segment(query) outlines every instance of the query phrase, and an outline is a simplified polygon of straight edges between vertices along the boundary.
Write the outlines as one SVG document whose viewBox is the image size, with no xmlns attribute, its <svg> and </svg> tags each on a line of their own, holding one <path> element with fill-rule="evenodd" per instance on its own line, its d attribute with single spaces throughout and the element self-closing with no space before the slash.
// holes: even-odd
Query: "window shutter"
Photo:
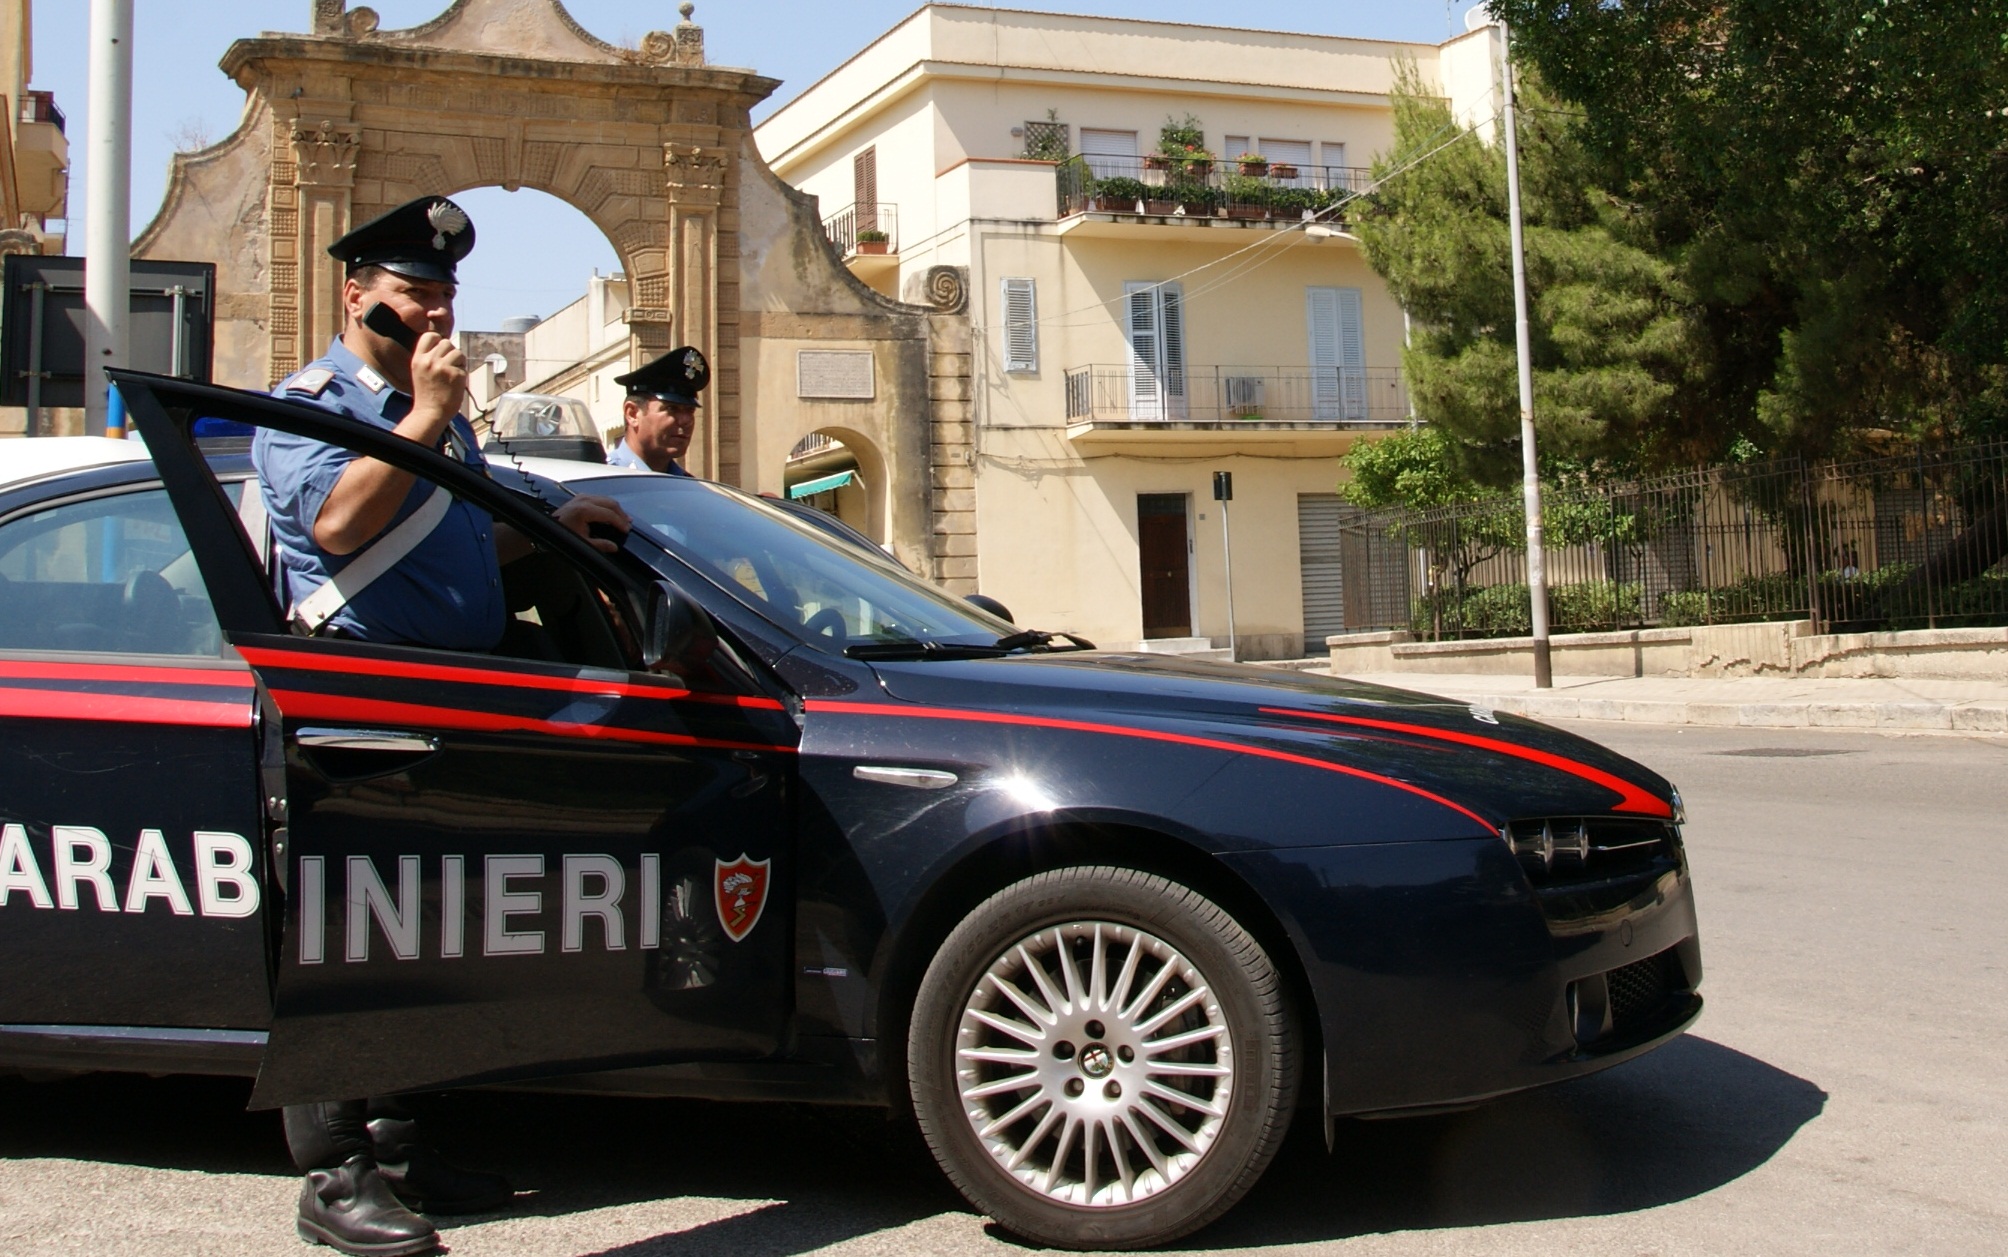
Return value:
<svg viewBox="0 0 2008 1257">
<path fill-rule="evenodd" d="M 1242 153 L 1257 151 L 1253 148 L 1250 137 L 1245 135 L 1227 135 L 1223 137 L 1221 156 L 1224 161 L 1235 161 Z"/>
<path fill-rule="evenodd" d="M 1314 418 L 1365 420 L 1366 410 L 1362 316 L 1362 292 L 1359 288 L 1311 287 L 1306 288 L 1310 363 L 1313 373 L 1312 397 Z"/>
<path fill-rule="evenodd" d="M 876 213 L 878 198 L 876 179 L 876 157 L 875 146 L 869 146 L 854 156 L 854 208 L 855 228 L 863 230 L 877 230 Z"/>
<path fill-rule="evenodd" d="M 1337 288 L 1340 381 L 1345 418 L 1362 421 L 1368 417 L 1363 345 L 1362 292 L 1357 288 Z"/>
<path fill-rule="evenodd" d="M 1166 401 L 1167 418 L 1183 418 L 1186 410 L 1186 386 L 1183 339 L 1182 286 L 1168 282 L 1157 289 L 1160 318 L 1162 357 L 1162 376 Z"/>
<path fill-rule="evenodd" d="M 1158 331 L 1156 287 L 1150 283 L 1133 282 L 1125 284 L 1131 354 L 1130 407 L 1133 419 L 1148 420 L 1162 417 L 1163 399 L 1159 376 L 1161 355 Z"/>
<path fill-rule="evenodd" d="M 1034 372 L 1038 371 L 1036 295 L 1035 282 L 1031 277 L 1002 278 L 1002 291 L 1004 368 L 1006 372 Z"/>
</svg>

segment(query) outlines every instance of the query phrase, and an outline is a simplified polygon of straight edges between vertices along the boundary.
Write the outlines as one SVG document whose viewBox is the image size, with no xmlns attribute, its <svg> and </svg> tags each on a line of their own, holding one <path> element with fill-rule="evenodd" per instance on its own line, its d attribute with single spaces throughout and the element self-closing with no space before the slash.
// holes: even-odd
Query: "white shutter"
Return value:
<svg viewBox="0 0 2008 1257">
<path fill-rule="evenodd" d="M 1130 393 L 1130 411 L 1133 420 L 1155 420 L 1163 417 L 1163 395 L 1160 382 L 1161 354 L 1158 327 L 1157 286 L 1144 282 L 1128 282 L 1124 288 L 1127 307 L 1131 356 Z"/>
<path fill-rule="evenodd" d="M 1340 382 L 1346 419 L 1360 421 L 1367 419 L 1367 392 L 1364 363 L 1362 312 L 1362 293 L 1359 288 L 1337 288 L 1339 320 Z"/>
<path fill-rule="evenodd" d="M 1250 137 L 1243 135 L 1228 135 L 1223 137 L 1221 156 L 1222 160 L 1233 163 L 1242 153 L 1259 151 L 1252 146 Z"/>
<path fill-rule="evenodd" d="M 1312 164 L 1312 144 L 1308 141 L 1270 139 L 1265 137 L 1260 142 L 1260 152 L 1273 165 L 1282 164 L 1298 167 L 1298 174 L 1293 178 L 1282 181 L 1285 186 L 1309 186 L 1309 169 Z"/>
<path fill-rule="evenodd" d="M 1038 371 L 1036 298 L 1035 281 L 1029 277 L 1007 277 L 1002 280 L 1003 344 L 1004 368 L 1006 372 L 1029 373 Z"/>
<path fill-rule="evenodd" d="M 1134 131 L 1119 131 L 1082 127 L 1079 134 L 1081 154 L 1096 178 L 1121 177 L 1135 177 L 1139 174 L 1138 155 L 1138 134 Z"/>
<path fill-rule="evenodd" d="M 1176 283 L 1166 283 L 1157 288 L 1161 334 L 1161 378 L 1164 386 L 1166 418 L 1183 419 L 1188 411 L 1183 336 L 1183 301 L 1182 286 Z"/>
<path fill-rule="evenodd" d="M 1309 359 L 1312 370 L 1313 418 L 1363 420 L 1367 417 L 1360 288 L 1307 287 L 1307 322 L 1309 333 Z"/>
</svg>

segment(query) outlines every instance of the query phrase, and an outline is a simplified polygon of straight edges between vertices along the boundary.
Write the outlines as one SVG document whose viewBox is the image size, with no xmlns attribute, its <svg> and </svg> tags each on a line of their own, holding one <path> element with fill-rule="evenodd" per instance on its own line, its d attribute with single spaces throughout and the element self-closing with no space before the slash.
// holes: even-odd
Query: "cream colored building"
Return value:
<svg viewBox="0 0 2008 1257">
<path fill-rule="evenodd" d="M 918 10 L 756 127 L 758 150 L 779 177 L 817 198 L 828 231 L 855 274 L 885 295 L 917 302 L 940 267 L 966 268 L 971 340 L 968 467 L 936 458 L 931 491 L 973 516 L 974 582 L 1031 626 L 1080 632 L 1105 645 L 1149 641 L 1171 650 L 1229 646 L 1230 613 L 1239 658 L 1298 657 L 1346 624 L 1338 539 L 1340 458 L 1356 443 L 1410 421 L 1399 368 L 1405 317 L 1344 229 L 1344 197 L 1366 186 L 1368 165 L 1394 138 L 1389 92 L 1403 58 L 1474 121 L 1491 111 L 1491 32 L 1479 31 L 1442 46 L 933 4 Z M 759 488 L 773 491 L 831 468 L 828 452 L 789 461 L 797 426 L 755 419 Z M 1148 159 L 1166 122 L 1191 115 L 1217 160 L 1210 169 L 1164 169 Z M 1225 512 L 1213 496 L 1214 472 L 1232 472 L 1233 501 Z M 1243 174 L 1233 158 L 1259 152 L 1272 171 Z M 865 497 L 885 493 L 864 470 Z M 1227 605 L 1230 531 L 1234 606 Z M 1047 161 L 1057 144 L 1077 160 Z"/>
<path fill-rule="evenodd" d="M 7 143 L 0 147 L 0 253 L 62 254 L 64 247 L 63 235 L 49 233 L 48 222 L 66 218 L 69 161 L 64 116 L 50 92 L 32 90 L 32 5 L 29 0 L 0 0 L 0 85 L 8 126 Z"/>
</svg>

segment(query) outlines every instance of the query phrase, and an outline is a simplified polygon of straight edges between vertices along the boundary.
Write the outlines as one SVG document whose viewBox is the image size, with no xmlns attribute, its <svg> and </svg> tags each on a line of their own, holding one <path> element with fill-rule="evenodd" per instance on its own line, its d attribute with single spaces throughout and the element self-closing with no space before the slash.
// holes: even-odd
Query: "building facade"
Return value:
<svg viewBox="0 0 2008 1257">
<path fill-rule="evenodd" d="M 1369 162 L 1394 139 L 1389 93 L 1404 59 L 1473 120 L 1490 112 L 1492 51 L 1488 29 L 1439 46 L 933 4 L 919 10 L 762 122 L 753 138 L 775 174 L 818 199 L 826 230 L 854 274 L 888 297 L 923 300 L 928 279 L 950 266 L 966 272 L 970 324 L 966 443 L 933 459 L 934 526 L 942 545 L 973 560 L 975 586 L 1011 606 L 1021 623 L 1165 649 L 1232 648 L 1240 659 L 1297 657 L 1345 624 L 1339 580 L 1339 460 L 1353 445 L 1411 421 L 1399 368 L 1405 317 L 1345 229 L 1348 198 L 1367 188 Z M 830 452 L 777 425 L 754 461 L 793 480 L 830 475 Z M 1232 502 L 1214 500 L 1215 472 L 1232 474 Z"/>
</svg>

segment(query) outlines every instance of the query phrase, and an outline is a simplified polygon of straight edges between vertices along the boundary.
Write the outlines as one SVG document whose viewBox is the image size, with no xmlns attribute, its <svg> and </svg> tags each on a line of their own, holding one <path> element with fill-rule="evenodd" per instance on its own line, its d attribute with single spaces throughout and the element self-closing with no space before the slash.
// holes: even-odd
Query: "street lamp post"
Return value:
<svg viewBox="0 0 2008 1257">
<path fill-rule="evenodd" d="M 1501 36 L 1501 75 L 1516 327 L 1516 342 L 1523 464 L 1523 491 L 1526 523 L 1527 569 L 1533 643 L 1534 682 L 1537 688 L 1552 687 L 1548 593 L 1546 580 L 1541 499 L 1535 430 L 1530 326 L 1518 160 L 1516 118 L 1509 29 L 1503 21 L 1498 23 Z"/>
<path fill-rule="evenodd" d="M 123 437 L 123 415 L 119 414 L 103 369 L 129 363 L 130 244 L 129 201 L 131 142 L 133 0 L 92 0 L 90 13 L 87 151 L 85 302 L 86 306 L 84 383 L 88 432 Z"/>
</svg>

